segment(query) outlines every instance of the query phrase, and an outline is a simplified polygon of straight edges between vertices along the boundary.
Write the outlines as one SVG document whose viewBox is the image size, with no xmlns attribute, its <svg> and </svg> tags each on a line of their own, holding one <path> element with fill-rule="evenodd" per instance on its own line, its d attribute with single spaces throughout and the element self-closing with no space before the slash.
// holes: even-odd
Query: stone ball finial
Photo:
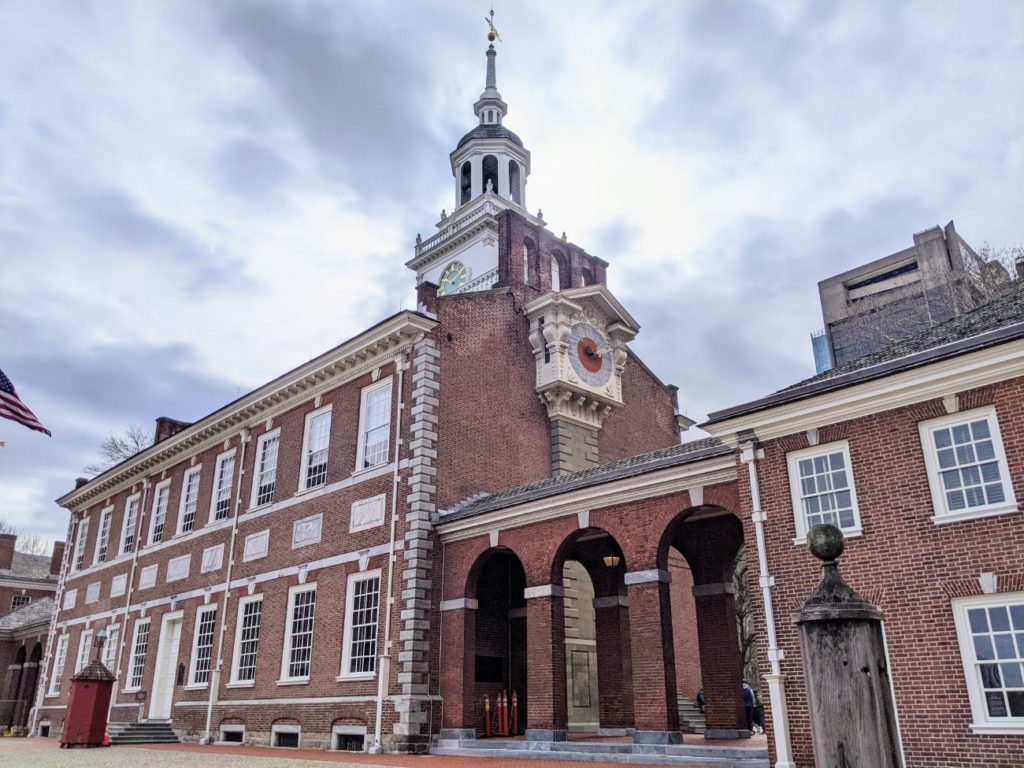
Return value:
<svg viewBox="0 0 1024 768">
<path fill-rule="evenodd" d="M 834 561 L 844 552 L 844 537 L 842 531 L 834 525 L 828 524 L 820 524 L 811 528 L 807 536 L 807 542 L 810 552 L 819 559 L 826 562 Z"/>
</svg>

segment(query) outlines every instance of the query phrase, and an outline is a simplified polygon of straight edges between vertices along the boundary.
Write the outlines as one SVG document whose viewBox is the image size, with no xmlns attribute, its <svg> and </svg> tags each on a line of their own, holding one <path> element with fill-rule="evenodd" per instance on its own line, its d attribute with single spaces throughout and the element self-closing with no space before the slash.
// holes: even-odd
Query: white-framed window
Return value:
<svg viewBox="0 0 1024 768">
<path fill-rule="evenodd" d="M 809 530 L 817 524 L 831 524 L 841 529 L 846 536 L 861 534 L 861 528 L 848 441 L 841 441 L 788 453 L 787 459 L 792 502 L 796 526 L 796 543 L 804 541 Z"/>
<path fill-rule="evenodd" d="M 231 679 L 232 684 L 254 683 L 262 618 L 263 595 L 255 595 L 243 598 L 239 601 Z"/>
<path fill-rule="evenodd" d="M 124 690 L 138 690 L 141 686 L 144 674 L 150 627 L 150 618 L 137 620 L 134 627 L 131 653 L 128 668 L 128 684 Z"/>
<path fill-rule="evenodd" d="M 70 637 L 66 634 L 62 634 L 58 639 L 54 654 L 54 664 L 48 689 L 47 696 L 55 696 L 59 695 L 64 670 L 66 663 L 67 651 Z"/>
<path fill-rule="evenodd" d="M 84 566 L 85 546 L 88 534 L 89 524 L 89 517 L 84 517 L 79 522 L 77 526 L 77 532 L 74 555 L 72 563 L 72 571 L 80 571 Z"/>
<path fill-rule="evenodd" d="M 379 569 L 350 575 L 347 582 L 344 639 L 341 678 L 351 678 L 372 677 L 376 671 L 376 667 L 381 574 Z"/>
<path fill-rule="evenodd" d="M 113 511 L 113 506 L 102 509 L 100 516 L 99 528 L 94 555 L 94 564 L 98 564 L 105 561 L 109 544 L 110 531 Z"/>
<path fill-rule="evenodd" d="M 932 519 L 936 524 L 1013 511 L 1017 508 L 999 428 L 995 408 L 990 406 L 923 422 L 919 426 L 935 514 Z"/>
<path fill-rule="evenodd" d="M 79 640 L 78 651 L 74 671 L 75 675 L 82 670 L 88 665 L 90 650 L 92 645 L 93 629 L 85 629 L 81 634 Z"/>
<path fill-rule="evenodd" d="M 201 606 L 197 610 L 195 628 L 193 635 L 193 645 L 189 677 L 189 686 L 204 686 L 209 685 L 213 646 L 216 625 L 217 605 Z"/>
<path fill-rule="evenodd" d="M 210 522 L 214 522 L 230 518 L 230 504 L 235 462 L 235 448 L 218 455 L 215 470 L 215 479 L 211 502 L 210 514 L 209 518 Z"/>
<path fill-rule="evenodd" d="M 977 733 L 1001 733 L 1024 734 L 1024 591 L 954 599 L 952 604 L 973 718 L 971 730 Z"/>
<path fill-rule="evenodd" d="M 107 637 L 103 650 L 103 663 L 113 674 L 117 675 L 115 668 L 118 647 L 120 639 L 120 624 L 110 624 L 106 627 Z"/>
<path fill-rule="evenodd" d="M 317 585 L 314 583 L 292 587 L 289 591 L 288 610 L 280 682 L 305 681 L 310 677 Z"/>
<path fill-rule="evenodd" d="M 331 404 L 306 415 L 299 489 L 304 490 L 326 484 L 331 420 Z"/>
<path fill-rule="evenodd" d="M 188 469 L 183 476 L 177 528 L 177 534 L 191 532 L 195 527 L 196 515 L 200 485 L 202 464 Z"/>
<path fill-rule="evenodd" d="M 250 508 L 255 508 L 271 503 L 275 500 L 277 463 L 280 440 L 280 428 L 261 434 L 257 441 L 253 477 Z"/>
<path fill-rule="evenodd" d="M 150 529 L 149 543 L 153 544 L 162 540 L 167 513 L 171 479 L 169 478 L 156 485 L 154 489 Z"/>
<path fill-rule="evenodd" d="M 361 393 L 360 419 L 357 464 L 356 471 L 388 463 L 390 448 L 391 403 L 392 395 L 392 378 L 388 378 L 364 388 Z"/>
<path fill-rule="evenodd" d="M 31 596 L 25 595 L 13 595 L 11 605 L 11 610 L 15 610 L 31 603 L 32 601 Z"/>
<path fill-rule="evenodd" d="M 141 500 L 141 494 L 137 493 L 127 498 L 125 507 L 119 551 L 124 555 L 133 551 L 135 547 L 136 528 Z"/>
</svg>

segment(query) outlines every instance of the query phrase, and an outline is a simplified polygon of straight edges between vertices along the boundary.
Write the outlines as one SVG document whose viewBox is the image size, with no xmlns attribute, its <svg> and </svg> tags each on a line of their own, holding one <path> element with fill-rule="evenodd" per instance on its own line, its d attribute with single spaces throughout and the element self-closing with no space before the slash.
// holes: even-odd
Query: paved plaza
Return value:
<svg viewBox="0 0 1024 768">
<path fill-rule="evenodd" d="M 489 759 L 473 757 L 370 755 L 345 755 L 314 750 L 289 750 L 255 747 L 226 747 L 187 745 L 152 745 L 145 747 L 114 747 L 102 749 L 60 749 L 56 741 L 49 739 L 0 739 L 0 765 L 4 768 L 194 768 L 201 752 L 203 768 L 316 768 L 327 765 L 337 768 L 363 768 L 367 766 L 389 766 L 393 768 L 471 768 L 482 765 L 486 768 L 577 768 L 584 765 L 596 765 L 608 768 L 628 768 L 626 763 L 584 763 L 575 761 L 553 760 Z"/>
</svg>

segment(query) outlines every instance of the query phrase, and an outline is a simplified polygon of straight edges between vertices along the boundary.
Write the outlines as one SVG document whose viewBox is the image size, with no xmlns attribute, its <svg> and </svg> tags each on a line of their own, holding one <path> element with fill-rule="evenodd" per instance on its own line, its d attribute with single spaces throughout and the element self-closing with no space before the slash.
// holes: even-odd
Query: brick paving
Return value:
<svg viewBox="0 0 1024 768">
<path fill-rule="evenodd" d="M 202 768 L 310 768 L 327 763 L 340 768 L 359 768 L 363 766 L 389 766 L 397 768 L 532 768 L 577 768 L 582 765 L 601 766 L 605 768 L 632 768 L 624 763 L 598 763 L 563 760 L 526 761 L 519 759 L 495 759 L 474 757 L 377 755 L 332 753 L 318 750 L 284 750 L 276 748 L 240 746 L 202 746 L 188 744 L 61 750 L 54 739 L 23 739 L 0 739 L 0 764 L 7 768 L 136 768 L 140 766 L 158 766 L 162 768 L 195 768 L 195 753 L 202 753 Z M 747 740 L 743 746 L 758 746 Z"/>
</svg>

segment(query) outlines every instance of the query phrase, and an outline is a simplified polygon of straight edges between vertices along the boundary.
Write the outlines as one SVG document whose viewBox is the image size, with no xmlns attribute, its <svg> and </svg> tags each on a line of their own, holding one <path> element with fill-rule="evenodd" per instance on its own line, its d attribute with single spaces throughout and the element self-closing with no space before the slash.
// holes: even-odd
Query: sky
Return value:
<svg viewBox="0 0 1024 768">
<path fill-rule="evenodd" d="M 104 2 L 0 1 L 0 366 L 54 437 L 0 419 L 0 519 L 50 540 L 63 539 L 68 517 L 52 500 L 71 488 L 105 436 L 162 415 L 192 421 L 403 308 L 415 308 L 414 274 L 405 267 L 418 232 L 427 238 L 455 198 L 448 153 L 476 121 L 471 108 L 484 85 L 487 2 L 108 0 Z M 550 228 L 609 262 L 609 287 L 643 326 L 632 348 L 664 381 L 678 385 L 681 410 L 693 418 L 764 395 L 814 373 L 809 333 L 822 326 L 816 284 L 821 279 L 912 245 L 912 234 L 952 220 L 973 247 L 1024 243 L 1024 7 L 1018 0 L 739 2 L 735 0 L 496 2 L 498 87 L 510 109 L 505 121 L 533 153 L 527 207 L 542 210 Z"/>
</svg>

